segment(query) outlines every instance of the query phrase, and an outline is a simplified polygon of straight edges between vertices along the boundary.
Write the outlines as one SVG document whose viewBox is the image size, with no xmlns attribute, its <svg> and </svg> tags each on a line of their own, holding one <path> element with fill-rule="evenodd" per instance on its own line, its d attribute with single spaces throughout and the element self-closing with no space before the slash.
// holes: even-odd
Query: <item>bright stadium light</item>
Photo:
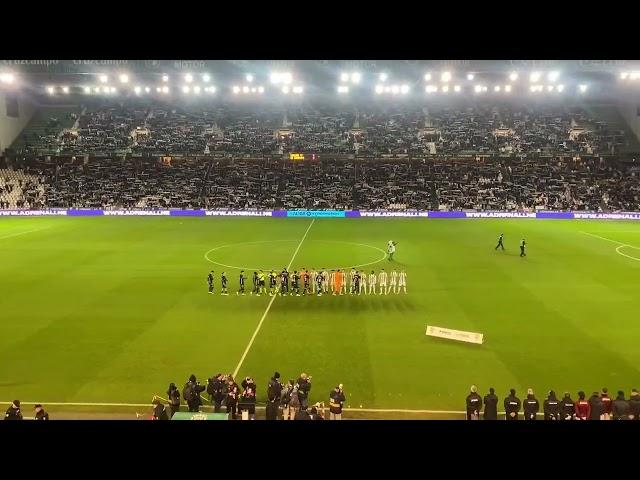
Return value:
<svg viewBox="0 0 640 480">
<path fill-rule="evenodd" d="M 69 87 L 67 86 L 63 86 L 62 89 L 63 93 L 68 94 L 69 92 Z"/>
<path fill-rule="evenodd" d="M 216 92 L 216 87 L 212 86 L 210 87 L 209 88 L 209 92 L 213 94 L 214 93 Z"/>
<path fill-rule="evenodd" d="M 467 74 L 467 80 L 472 81 L 475 77 L 476 76 L 472 73 L 468 73 L 470 74 Z"/>
<path fill-rule="evenodd" d="M 378 94 L 382 94 L 384 90 L 384 87 L 381 85 L 376 85 L 375 89 L 375 93 Z"/>
<path fill-rule="evenodd" d="M 496 85 L 495 87 L 494 85 L 494 92 L 499 92 L 501 91 L 501 87 Z"/>
<path fill-rule="evenodd" d="M 150 87 L 145 87 L 145 92 L 148 93 L 150 92 Z"/>
<path fill-rule="evenodd" d="M 253 82 L 254 78 L 252 74 L 247 74 L 245 78 L 246 78 L 246 81 L 250 83 Z"/>
<path fill-rule="evenodd" d="M 241 90 L 239 86 L 233 86 L 232 90 L 234 94 L 239 94 Z"/>
<path fill-rule="evenodd" d="M 482 89 L 483 92 L 487 92 L 488 91 L 488 87 L 487 86 L 483 86 Z"/>
<path fill-rule="evenodd" d="M 194 94 L 200 94 L 201 88 L 201 87 L 196 85 L 196 86 L 193 87 L 193 90 Z"/>
<path fill-rule="evenodd" d="M 541 74 L 540 72 L 532 72 L 530 75 L 530 82 L 532 83 L 536 83 L 540 80 Z"/>
<path fill-rule="evenodd" d="M 251 88 L 251 93 L 256 93 L 257 91 L 258 90 L 254 87 Z"/>
<path fill-rule="evenodd" d="M 110 91 L 109 87 L 103 87 L 103 93 L 108 94 Z"/>
<path fill-rule="evenodd" d="M 450 88 L 446 85 L 442 87 L 442 92 L 444 93 L 448 93 L 449 89 Z"/>
<path fill-rule="evenodd" d="M 348 82 L 349 80 L 349 74 L 345 72 L 344 72 L 340 74 L 340 81 L 343 82 Z"/>
<path fill-rule="evenodd" d="M 302 94 L 303 92 L 303 87 L 301 86 L 294 86 L 292 90 L 294 94 Z"/>
<path fill-rule="evenodd" d="M 400 91 L 400 89 L 398 85 L 393 85 L 391 88 L 391 93 L 395 95 L 397 95 Z"/>
<path fill-rule="evenodd" d="M 444 82 L 449 82 L 451 79 L 451 73 L 449 72 L 443 72 L 441 75 L 441 81 Z"/>
<path fill-rule="evenodd" d="M 349 87 L 345 85 L 342 85 L 338 86 L 337 90 L 339 94 L 345 94 L 349 93 Z M 376 90 L 376 93 L 380 93 L 382 92 L 377 92 Z M 377 90 L 377 87 L 376 88 Z"/>
<path fill-rule="evenodd" d="M 85 86 L 84 89 L 83 88 L 85 94 L 90 94 L 91 92 L 91 88 L 87 86 Z"/>
<path fill-rule="evenodd" d="M 182 92 L 186 94 L 187 94 L 191 91 L 190 90 L 189 86 L 186 86 L 186 85 L 182 87 Z"/>
<path fill-rule="evenodd" d="M 627 79 L 627 78 L 629 74 L 628 72 L 621 72 L 620 74 L 620 78 L 623 80 Z"/>
<path fill-rule="evenodd" d="M 579 85 L 579 90 L 581 93 L 585 93 L 587 91 L 588 87 L 586 84 L 583 84 Z"/>
<path fill-rule="evenodd" d="M 284 86 L 283 86 L 281 90 L 283 94 L 288 94 L 290 91 L 290 87 L 286 85 Z"/>
<path fill-rule="evenodd" d="M 258 93 L 262 94 L 263 92 L 264 94 L 264 87 L 260 86 L 259 88 L 258 86 Z"/>
<path fill-rule="evenodd" d="M 164 82 L 168 82 L 169 80 L 169 76 L 165 74 L 165 75 L 162 76 L 162 81 Z"/>
<path fill-rule="evenodd" d="M 474 87 L 474 91 L 477 93 L 480 93 L 482 91 L 482 87 L 481 85 L 477 85 Z"/>
<path fill-rule="evenodd" d="M 134 91 L 138 96 L 141 92 L 141 87 L 139 86 L 136 86 L 134 89 Z"/>
<path fill-rule="evenodd" d="M 511 85 L 506 85 L 504 88 L 504 89 L 506 93 L 510 93 L 512 88 Z"/>
<path fill-rule="evenodd" d="M 168 94 L 169 92 L 169 87 L 167 86 L 163 86 L 162 89 L 162 93 L 164 94 Z"/>
<path fill-rule="evenodd" d="M 47 85 L 46 90 L 49 95 L 53 95 L 54 93 L 54 87 L 52 86 L 48 86 Z"/>
<path fill-rule="evenodd" d="M 550 92 L 552 92 L 554 90 L 554 86 L 550 85 L 547 86 L 547 91 Z"/>
<path fill-rule="evenodd" d="M 555 71 L 551 71 L 553 72 L 549 72 L 547 77 L 550 82 L 556 82 L 559 76 L 559 72 Z"/>
<path fill-rule="evenodd" d="M 388 75 L 384 72 L 379 75 L 379 79 L 381 82 L 385 82 L 388 78 Z"/>
<path fill-rule="evenodd" d="M 110 89 L 110 93 L 114 93 L 114 95 L 117 91 L 115 87 L 111 87 Z"/>
<path fill-rule="evenodd" d="M 191 83 L 193 80 L 193 75 L 191 74 L 186 74 L 184 78 L 187 83 Z"/>
<path fill-rule="evenodd" d="M 509 76 L 509 79 L 512 81 L 516 81 L 518 78 L 518 73 L 516 72 L 511 72 Z"/>
<path fill-rule="evenodd" d="M 284 84 L 288 84 L 292 83 L 292 75 L 290 72 L 286 72 L 282 74 L 282 81 Z"/>
<path fill-rule="evenodd" d="M 206 83 L 210 81 L 210 75 L 205 73 L 205 74 L 202 75 L 202 81 Z"/>
<path fill-rule="evenodd" d="M 564 85 L 558 85 L 556 88 L 558 92 L 562 93 L 564 89 Z"/>
<path fill-rule="evenodd" d="M 156 91 L 157 93 L 161 93 L 162 92 L 162 88 L 160 87 L 156 87 Z"/>
<path fill-rule="evenodd" d="M 454 87 L 454 91 L 457 93 L 461 91 L 461 86 L 459 85 L 455 85 Z"/>
<path fill-rule="evenodd" d="M 434 93 L 438 91 L 438 87 L 434 85 L 427 85 L 425 88 L 425 92 L 428 93 Z"/>
<path fill-rule="evenodd" d="M 429 73 L 426 73 L 424 77 L 425 81 L 431 81 L 432 77 L 433 76 Z"/>
<path fill-rule="evenodd" d="M 357 72 L 351 74 L 351 82 L 355 84 L 359 84 L 361 80 L 361 73 Z"/>
<path fill-rule="evenodd" d="M 123 74 L 119 75 L 119 81 L 124 84 L 128 83 L 129 81 L 129 76 L 126 74 Z"/>
<path fill-rule="evenodd" d="M 3 73 L 1 74 L 0 75 L 0 82 L 7 84 L 11 84 L 15 81 L 15 77 L 13 74 L 9 73 Z"/>
<path fill-rule="evenodd" d="M 250 91 L 248 86 L 244 86 L 242 89 L 242 92 L 246 94 L 250 92 L 248 91 Z"/>
<path fill-rule="evenodd" d="M 108 80 L 108 76 L 106 75 L 100 75 L 99 77 L 99 81 L 102 83 L 107 83 Z"/>
<path fill-rule="evenodd" d="M 100 88 L 99 87 L 95 87 L 94 90 L 95 93 L 99 93 L 100 92 Z"/>
<path fill-rule="evenodd" d="M 400 90 L 402 94 L 407 94 L 409 91 L 409 86 L 405 84 L 403 85 L 401 85 Z"/>
</svg>

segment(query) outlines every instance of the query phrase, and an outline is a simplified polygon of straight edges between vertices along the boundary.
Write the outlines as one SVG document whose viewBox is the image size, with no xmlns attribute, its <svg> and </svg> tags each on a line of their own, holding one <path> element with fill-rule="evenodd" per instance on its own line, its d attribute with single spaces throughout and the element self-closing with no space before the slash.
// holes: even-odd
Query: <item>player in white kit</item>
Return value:
<svg viewBox="0 0 640 480">
<path fill-rule="evenodd" d="M 377 278 L 375 272 L 372 270 L 369 276 L 369 285 L 368 294 L 375 294 L 376 292 L 376 288 Z"/>
<path fill-rule="evenodd" d="M 343 295 L 347 294 L 347 276 L 344 270 L 339 270 L 339 271 L 341 275 L 341 279 L 340 294 Z M 350 282 L 353 282 L 352 278 Z"/>
<path fill-rule="evenodd" d="M 330 277 L 329 272 L 325 269 L 323 269 L 322 273 L 323 283 L 322 281 L 323 293 L 327 294 L 329 290 Z"/>
<path fill-rule="evenodd" d="M 335 270 L 332 270 L 329 276 L 329 281 L 331 290 L 333 295 L 336 295 L 335 284 L 335 277 L 336 273 Z"/>
<path fill-rule="evenodd" d="M 398 274 L 396 270 L 393 270 L 390 275 L 390 279 L 389 286 L 387 290 L 387 294 L 391 291 L 393 290 L 393 293 L 396 294 L 398 293 L 397 288 L 397 284 Z"/>
<path fill-rule="evenodd" d="M 367 284 L 366 277 L 367 277 L 365 272 L 364 270 L 360 272 L 360 281 L 358 294 L 366 293 L 367 292 L 366 288 Z"/>
<path fill-rule="evenodd" d="M 405 294 L 407 293 L 406 290 L 406 274 L 404 270 L 401 270 L 399 274 L 399 281 L 398 294 L 401 288 L 402 288 Z"/>
<path fill-rule="evenodd" d="M 388 274 L 382 269 L 379 275 L 379 279 L 380 295 L 386 295 L 387 293 L 387 289 L 386 291 L 387 285 Z"/>
<path fill-rule="evenodd" d="M 318 274 L 318 273 L 315 269 L 313 267 L 310 273 L 310 279 L 312 286 L 312 293 L 315 294 L 316 292 L 316 287 L 317 285 L 316 278 Z"/>
<path fill-rule="evenodd" d="M 352 268 L 350 272 L 349 290 L 349 294 L 355 294 L 354 276 L 356 273 L 356 272 L 355 268 Z"/>
</svg>

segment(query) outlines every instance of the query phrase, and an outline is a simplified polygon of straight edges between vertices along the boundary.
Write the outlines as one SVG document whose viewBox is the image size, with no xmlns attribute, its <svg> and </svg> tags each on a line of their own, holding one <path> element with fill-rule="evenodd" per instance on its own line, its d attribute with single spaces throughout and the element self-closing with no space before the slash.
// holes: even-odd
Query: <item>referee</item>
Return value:
<svg viewBox="0 0 640 480">
<path fill-rule="evenodd" d="M 503 238 L 504 234 L 502 233 L 501 233 L 498 239 L 498 242 L 494 250 L 496 250 L 501 247 L 501 248 L 504 252 L 505 249 L 503 243 Z"/>
<path fill-rule="evenodd" d="M 526 244 L 525 239 L 522 239 L 520 243 L 520 257 L 522 257 L 526 256 L 525 250 Z"/>
</svg>

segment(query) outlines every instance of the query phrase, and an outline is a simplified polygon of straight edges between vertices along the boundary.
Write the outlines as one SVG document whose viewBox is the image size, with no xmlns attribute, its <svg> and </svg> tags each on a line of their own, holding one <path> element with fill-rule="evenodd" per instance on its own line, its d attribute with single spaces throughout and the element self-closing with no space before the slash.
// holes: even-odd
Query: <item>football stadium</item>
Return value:
<svg viewBox="0 0 640 480">
<path fill-rule="evenodd" d="M 640 180 L 640 62 L 571 60 L 357 61 L 5 60 L 0 62 L 0 328 L 0 401 L 8 419 L 141 419 L 271 420 L 360 419 L 638 420 L 640 413 L 640 321 Z"/>
</svg>

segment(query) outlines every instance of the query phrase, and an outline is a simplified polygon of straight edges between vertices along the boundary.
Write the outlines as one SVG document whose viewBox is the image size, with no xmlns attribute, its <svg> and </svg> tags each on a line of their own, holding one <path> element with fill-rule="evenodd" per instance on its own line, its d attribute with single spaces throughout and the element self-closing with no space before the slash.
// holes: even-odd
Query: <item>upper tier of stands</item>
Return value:
<svg viewBox="0 0 640 480">
<path fill-rule="evenodd" d="M 285 154 L 289 152 L 304 152 L 322 155 L 340 155 L 377 156 L 391 154 L 426 155 L 495 154 L 585 154 L 606 155 L 640 151 L 640 145 L 613 106 L 518 104 L 464 104 L 428 107 L 403 105 L 389 106 L 373 105 L 359 110 L 306 104 L 286 107 L 249 106 L 215 104 L 208 107 L 108 103 L 84 106 L 77 109 L 48 109 L 39 113 L 12 146 L 10 151 L 17 154 L 78 155 L 212 155 L 253 156 Z"/>
</svg>

